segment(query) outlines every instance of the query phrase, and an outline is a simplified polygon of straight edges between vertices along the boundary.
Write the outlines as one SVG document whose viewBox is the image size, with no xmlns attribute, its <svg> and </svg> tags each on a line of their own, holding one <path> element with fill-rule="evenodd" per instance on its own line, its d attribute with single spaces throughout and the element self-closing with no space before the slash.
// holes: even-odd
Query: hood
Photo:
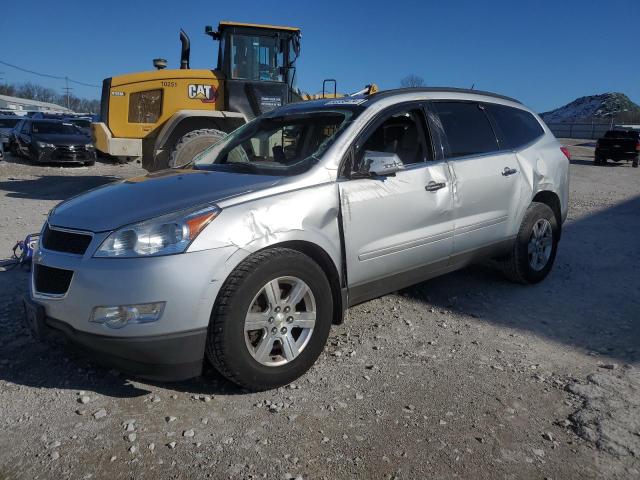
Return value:
<svg viewBox="0 0 640 480">
<path fill-rule="evenodd" d="M 235 196 L 253 191 L 267 188 L 278 183 L 282 177 L 251 175 L 247 174 L 194 170 L 167 170 L 145 176 L 125 180 L 99 187 L 65 201 L 55 207 L 49 218 L 49 224 L 56 226 L 98 232 L 113 230 L 122 226 L 153 218 L 158 216 Z"/>
<path fill-rule="evenodd" d="M 33 134 L 33 140 L 42 142 L 49 143 L 56 145 L 83 145 L 91 143 L 91 139 L 83 135 L 71 134 L 73 135 L 49 134 Z"/>
</svg>

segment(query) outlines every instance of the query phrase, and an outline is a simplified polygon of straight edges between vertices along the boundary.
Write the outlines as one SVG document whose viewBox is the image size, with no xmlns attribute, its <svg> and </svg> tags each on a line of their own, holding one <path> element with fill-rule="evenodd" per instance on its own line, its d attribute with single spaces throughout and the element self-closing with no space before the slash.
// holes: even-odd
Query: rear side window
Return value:
<svg viewBox="0 0 640 480">
<path fill-rule="evenodd" d="M 515 149 L 531 142 L 542 136 L 545 132 L 539 122 L 528 112 L 518 109 L 502 105 L 494 104 L 487 104 L 486 106 L 493 117 L 502 135 L 501 142 L 504 149 Z"/>
<path fill-rule="evenodd" d="M 607 138 L 630 139 L 634 139 L 638 138 L 638 134 L 637 132 L 627 131 L 609 131 L 605 133 L 604 137 Z"/>
<path fill-rule="evenodd" d="M 448 157 L 458 157 L 493 152 L 499 150 L 496 137 L 490 122 L 483 109 L 479 104 L 470 102 L 433 102 L 434 107 L 437 112 L 448 143 Z"/>
</svg>

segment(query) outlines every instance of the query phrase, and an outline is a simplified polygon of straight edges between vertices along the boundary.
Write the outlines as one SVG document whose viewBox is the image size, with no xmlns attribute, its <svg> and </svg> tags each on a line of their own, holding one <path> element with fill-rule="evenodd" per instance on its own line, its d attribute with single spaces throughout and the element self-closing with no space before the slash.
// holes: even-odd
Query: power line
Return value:
<svg viewBox="0 0 640 480">
<path fill-rule="evenodd" d="M 49 74 L 42 73 L 31 70 L 14 65 L 4 61 L 0 60 L 0 64 L 22 71 L 28 73 L 43 77 L 67 81 L 76 84 L 83 86 L 90 87 L 100 88 L 100 86 L 83 82 L 77 81 L 67 77 L 63 77 Z"/>
</svg>

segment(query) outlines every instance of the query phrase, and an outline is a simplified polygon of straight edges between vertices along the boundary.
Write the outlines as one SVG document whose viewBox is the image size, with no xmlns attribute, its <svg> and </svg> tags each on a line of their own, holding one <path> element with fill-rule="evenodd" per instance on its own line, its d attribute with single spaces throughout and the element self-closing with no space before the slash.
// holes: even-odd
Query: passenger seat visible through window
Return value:
<svg viewBox="0 0 640 480">
<path fill-rule="evenodd" d="M 425 158 L 425 148 L 421 139 L 420 130 L 422 127 L 421 112 L 417 110 L 407 112 L 403 112 L 392 116 L 385 120 L 371 135 L 363 147 L 361 151 L 375 151 L 380 152 L 395 153 L 405 165 L 424 162 Z"/>
</svg>

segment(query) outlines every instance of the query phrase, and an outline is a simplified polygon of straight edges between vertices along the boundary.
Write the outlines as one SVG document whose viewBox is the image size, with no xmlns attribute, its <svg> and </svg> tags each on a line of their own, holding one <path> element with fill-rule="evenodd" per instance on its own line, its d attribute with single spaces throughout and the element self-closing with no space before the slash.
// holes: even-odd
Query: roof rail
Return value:
<svg viewBox="0 0 640 480">
<path fill-rule="evenodd" d="M 378 92 L 371 95 L 371 100 L 384 98 L 395 95 L 405 93 L 418 93 L 422 92 L 427 93 L 436 93 L 440 92 L 449 93 L 460 93 L 482 95 L 510 101 L 521 104 L 521 102 L 513 98 L 495 93 L 477 90 L 449 87 L 420 87 L 416 88 L 404 88 L 384 90 Z"/>
</svg>

